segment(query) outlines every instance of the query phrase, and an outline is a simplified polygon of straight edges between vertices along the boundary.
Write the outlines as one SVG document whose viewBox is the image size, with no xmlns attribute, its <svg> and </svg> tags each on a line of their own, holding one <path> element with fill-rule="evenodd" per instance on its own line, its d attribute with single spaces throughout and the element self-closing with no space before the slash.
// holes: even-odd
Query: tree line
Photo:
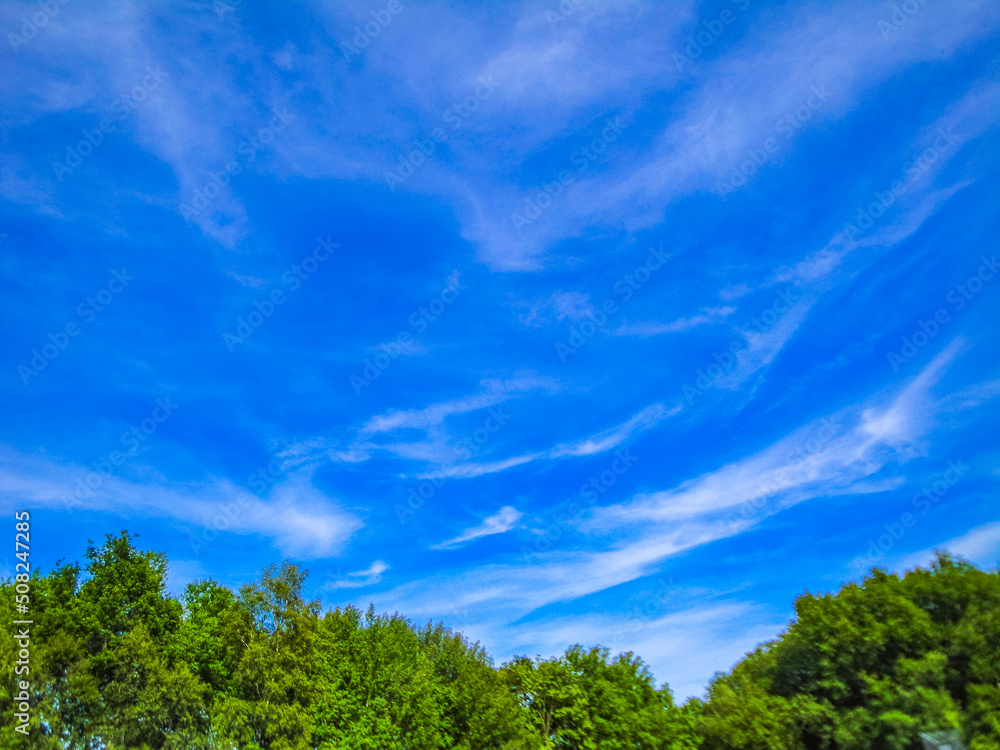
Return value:
<svg viewBox="0 0 1000 750">
<path fill-rule="evenodd" d="M 795 602 L 796 619 L 778 639 L 760 646 L 728 672 L 716 674 L 703 697 L 677 705 L 666 683 L 658 687 L 647 665 L 637 655 L 575 645 L 556 658 L 519 656 L 497 667 L 483 648 L 440 624 L 415 625 L 403 617 L 346 607 L 326 610 L 302 596 L 306 572 L 288 561 L 265 569 L 257 581 L 235 592 L 211 580 L 193 582 L 178 599 L 166 592 L 167 558 L 159 552 L 138 550 L 126 531 L 86 550 L 86 566 L 60 563 L 48 574 L 31 573 L 31 735 L 16 732 L 13 706 L 19 690 L 13 580 L 1 581 L 0 654 L 5 669 L 0 684 L 0 746 L 14 750 L 494 750 L 690 750 L 919 749 L 921 732 L 955 730 L 973 750 L 1000 750 L 1000 573 L 983 571 L 941 552 L 930 569 L 917 569 L 901 577 L 878 570 L 833 594 L 802 594 Z"/>
</svg>

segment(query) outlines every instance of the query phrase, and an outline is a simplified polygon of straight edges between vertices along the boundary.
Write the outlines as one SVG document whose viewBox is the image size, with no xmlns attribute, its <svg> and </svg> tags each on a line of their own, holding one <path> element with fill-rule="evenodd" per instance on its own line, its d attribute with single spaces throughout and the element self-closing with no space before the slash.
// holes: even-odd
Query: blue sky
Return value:
<svg viewBox="0 0 1000 750">
<path fill-rule="evenodd" d="M 999 560 L 997 420 L 1000 383 L 998 243 L 1000 6 L 993 2 L 603 2 L 421 3 L 381 1 L 295 4 L 6 2 L 1 9 L 0 256 L 3 418 L 0 424 L 0 500 L 5 512 L 33 511 L 33 561 L 81 560 L 87 541 L 126 528 L 171 557 L 171 589 L 208 575 L 235 587 L 285 556 L 311 569 L 310 592 L 331 606 L 349 603 L 443 621 L 481 641 L 495 657 L 557 653 L 575 642 L 635 650 L 684 698 L 789 623 L 796 593 L 830 591 L 875 565 L 904 571 L 945 547 L 991 569 Z"/>
</svg>

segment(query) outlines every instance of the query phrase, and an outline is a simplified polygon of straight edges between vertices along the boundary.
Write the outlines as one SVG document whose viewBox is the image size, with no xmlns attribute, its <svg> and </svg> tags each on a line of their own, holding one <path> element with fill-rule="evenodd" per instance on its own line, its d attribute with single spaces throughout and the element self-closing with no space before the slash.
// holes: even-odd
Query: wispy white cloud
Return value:
<svg viewBox="0 0 1000 750">
<path fill-rule="evenodd" d="M 879 474 L 897 468 L 919 452 L 919 441 L 930 426 L 937 403 L 929 392 L 957 354 L 962 342 L 955 341 L 909 383 L 888 405 L 847 410 L 799 429 L 768 448 L 665 491 L 636 496 L 629 502 L 601 508 L 572 525 L 588 535 L 586 550 L 565 546 L 519 565 L 513 562 L 484 565 L 473 569 L 444 571 L 394 588 L 382 595 L 386 604 L 424 617 L 488 607 L 504 613 L 508 624 L 553 601 L 570 601 L 652 574 L 666 557 L 748 531 L 764 519 L 790 506 L 819 497 L 879 492 L 899 486 L 898 478 Z"/>
<path fill-rule="evenodd" d="M 747 329 L 740 332 L 744 341 L 736 356 L 731 370 L 725 372 L 715 380 L 714 384 L 722 388 L 737 390 L 754 374 L 770 365 L 795 334 L 806 318 L 815 301 L 814 297 L 804 297 L 800 301 L 792 305 L 777 321 L 774 325 L 763 330 Z"/>
<path fill-rule="evenodd" d="M 542 388 L 551 388 L 554 382 L 546 378 L 526 377 L 507 381 L 487 381 L 483 391 L 477 394 L 435 404 L 418 409 L 406 410 L 391 410 L 384 414 L 373 417 L 362 427 L 361 432 L 365 434 L 385 433 L 408 428 L 426 430 L 439 426 L 449 417 L 487 408 L 503 402 L 516 395 Z"/>
<path fill-rule="evenodd" d="M 944 548 L 963 558 L 995 571 L 1000 565 L 1000 522 L 985 525 L 975 528 L 963 535 L 949 540 L 943 544 Z"/>
<path fill-rule="evenodd" d="M 878 14 L 863 4 L 824 5 L 812 3 L 786 14 L 761 35 L 753 35 L 713 61 L 699 61 L 695 83 L 679 105 L 680 111 L 638 159 L 625 158 L 596 173 L 584 177 L 568 188 L 561 210 L 546 212 L 523 236 L 514 231 L 507 213 L 477 211 L 467 222 L 467 237 L 482 244 L 484 254 L 493 264 L 517 266 L 537 257 L 563 237 L 576 235 L 586 226 L 623 226 L 632 231 L 650 226 L 661 218 L 665 207 L 683 195 L 710 190 L 769 136 L 787 142 L 774 124 L 805 103 L 816 86 L 825 86 L 828 95 L 801 131 L 830 122 L 849 112 L 870 89 L 913 64 L 946 57 L 960 44 L 972 44 L 985 38 L 1000 22 L 1000 14 L 985 3 L 969 3 L 954 13 L 944 6 L 924 8 L 905 33 L 886 43 L 874 30 Z M 519 206 L 525 198 L 511 195 L 506 205 Z M 746 78 L 745 70 L 757 71 L 752 81 Z"/>
<path fill-rule="evenodd" d="M 97 511 L 130 517 L 150 517 L 171 519 L 191 536 L 194 550 L 213 542 L 218 536 L 230 533 L 258 536 L 271 541 L 284 554 L 309 559 L 329 556 L 338 552 L 364 523 L 303 479 L 289 479 L 275 486 L 267 500 L 262 500 L 227 480 L 221 480 L 197 486 L 170 487 L 157 481 L 137 482 L 113 476 L 101 477 L 87 467 L 59 464 L 4 448 L 0 452 L 0 506 L 10 509 L 39 507 L 56 509 L 64 513 L 79 510 Z M 92 489 L 80 484 L 88 477 L 96 485 Z M 82 485 L 91 494 L 78 490 Z"/>
<path fill-rule="evenodd" d="M 747 517 L 759 517 L 822 493 L 850 491 L 862 480 L 872 476 L 894 458 L 908 458 L 917 438 L 927 429 L 935 405 L 928 392 L 950 362 L 955 358 L 963 342 L 957 339 L 940 354 L 885 408 L 871 407 L 856 415 L 850 410 L 831 416 L 828 425 L 815 424 L 798 431 L 764 451 L 683 483 L 674 489 L 637 497 L 631 502 L 601 509 L 596 512 L 593 523 L 597 527 L 614 528 L 623 523 L 668 522 L 708 515 L 736 508 L 748 509 Z M 805 449 L 811 444 L 820 446 L 812 452 Z"/>
<path fill-rule="evenodd" d="M 524 515 L 512 506 L 504 506 L 495 514 L 487 517 L 477 526 L 465 530 L 455 537 L 432 546 L 432 549 L 442 550 L 451 549 L 458 547 L 483 537 L 498 534 L 505 533 L 513 528 Z"/>
<path fill-rule="evenodd" d="M 954 393 L 949 396 L 944 405 L 949 410 L 959 411 L 974 408 L 988 401 L 1000 396 L 1000 379 L 980 382 L 975 384 L 970 387 Z"/>
<path fill-rule="evenodd" d="M 322 460 L 342 463 L 362 463 L 379 454 L 395 456 L 400 459 L 438 465 L 453 463 L 467 455 L 467 450 L 447 426 L 448 419 L 484 410 L 491 416 L 490 410 L 516 398 L 541 391 L 548 392 L 559 390 L 559 382 L 549 377 L 526 375 L 504 380 L 486 380 L 478 392 L 419 408 L 400 410 L 392 409 L 368 418 L 361 427 L 338 436 L 322 436 L 300 441 L 282 450 L 279 455 L 290 466 L 317 466 Z M 418 437 L 409 435 L 409 430 L 424 434 Z"/>
<path fill-rule="evenodd" d="M 935 120 L 919 131 L 912 140 L 910 150 L 914 156 L 899 168 L 898 180 L 906 186 L 898 199 L 898 207 L 891 206 L 885 217 L 859 237 L 851 238 L 839 230 L 823 248 L 810 254 L 795 266 L 777 269 L 771 283 L 799 282 L 806 283 L 821 281 L 839 267 L 847 256 L 857 249 L 886 249 L 898 245 L 912 236 L 953 197 L 973 182 L 970 178 L 963 178 L 952 184 L 936 187 L 935 178 L 957 154 L 963 145 L 981 136 L 996 120 L 995 112 L 1000 108 L 1000 84 L 987 80 L 977 82 Z M 854 214 L 844 216 L 844 225 L 858 221 Z M 888 191 L 892 185 L 885 185 L 883 192 Z M 928 151 L 932 156 L 923 157 Z"/>
<path fill-rule="evenodd" d="M 808 255 L 792 267 L 782 268 L 775 272 L 772 283 L 779 284 L 791 282 L 809 282 L 824 278 L 840 265 L 846 253 L 842 250 L 835 250 L 829 245 Z"/>
<path fill-rule="evenodd" d="M 675 415 L 681 410 L 679 406 L 668 407 L 658 403 L 645 408 L 624 422 L 581 441 L 559 445 L 552 449 L 551 456 L 555 458 L 566 456 L 586 456 L 608 451 L 620 445 L 638 433 L 653 428 L 663 420 Z"/>
<path fill-rule="evenodd" d="M 581 320 L 594 310 L 589 300 L 589 295 L 578 292 L 558 292 L 553 295 L 553 302 L 558 320 L 562 321 L 567 318 L 573 320 Z"/>
<path fill-rule="evenodd" d="M 316 465 L 319 456 L 342 463 L 363 463 L 379 453 L 392 455 L 402 460 L 422 463 L 432 468 L 408 471 L 404 474 L 422 478 L 468 478 L 497 473 L 538 461 L 588 456 L 611 450 L 679 412 L 682 407 L 654 404 L 645 408 L 624 422 L 577 441 L 561 443 L 550 448 L 502 458 L 476 461 L 469 460 L 470 450 L 445 426 L 448 418 L 486 409 L 489 417 L 502 426 L 511 416 L 501 410 L 494 413 L 488 411 L 513 398 L 539 390 L 556 390 L 557 382 L 549 378 L 525 377 L 507 381 L 490 381 L 482 392 L 412 410 L 392 410 L 369 418 L 353 438 L 341 443 L 328 438 L 318 438 L 297 443 L 278 454 L 289 466 Z M 425 434 L 419 439 L 392 439 L 393 434 L 414 429 Z M 388 436 L 379 442 L 373 438 L 378 435 Z"/>
<path fill-rule="evenodd" d="M 437 471 L 420 474 L 421 478 L 434 477 L 467 478 L 496 473 L 537 461 L 550 461 L 570 457 L 581 457 L 602 453 L 615 448 L 640 433 L 653 428 L 666 419 L 679 413 L 682 407 L 678 405 L 668 407 L 662 404 L 653 404 L 634 415 L 625 422 L 578 441 L 559 444 L 549 449 L 491 461 L 455 463 Z"/>
<path fill-rule="evenodd" d="M 595 311 L 590 299 L 590 295 L 584 292 L 559 290 L 544 298 L 529 300 L 518 297 L 512 297 L 511 306 L 519 310 L 518 319 L 523 326 L 534 328 L 549 326 L 567 319 L 577 321 L 585 319 Z"/>
<path fill-rule="evenodd" d="M 623 617 L 620 613 L 551 619 L 511 627 L 508 632 L 498 633 L 490 640 L 498 642 L 504 657 L 527 651 L 527 655 L 561 653 L 573 644 L 603 645 L 615 653 L 630 651 L 642 657 L 659 680 L 669 680 L 669 686 L 679 703 L 689 697 L 701 697 L 708 682 L 716 670 L 727 670 L 762 642 L 773 640 L 788 626 L 784 613 L 776 614 L 761 605 L 749 602 L 724 602 L 698 605 L 649 617 Z"/>
<path fill-rule="evenodd" d="M 895 563 L 889 563 L 886 567 L 901 573 L 917 567 L 925 567 L 934 560 L 937 549 L 946 550 L 957 556 L 988 570 L 997 570 L 1000 565 L 1000 521 L 976 527 L 960 536 L 945 540 L 933 547 L 903 556 Z"/>
<path fill-rule="evenodd" d="M 673 58 L 699 20 L 696 4 L 669 5 L 624 0 L 610 4 L 576 6 L 565 20 L 552 24 L 547 4 L 521 3 L 505 10 L 506 32 L 497 38 L 493 16 L 473 8 L 408 6 L 364 53 L 365 75 L 330 76 L 331 68 L 347 71 L 350 66 L 336 43 L 304 52 L 291 43 L 262 56 L 236 15 L 220 20 L 213 12 L 173 16 L 172 33 L 164 37 L 156 6 L 112 6 L 81 15 L 68 9 L 54 18 L 35 40 L 11 58 L 16 70 L 10 79 L 31 81 L 31 90 L 0 88 L 18 102 L 18 118 L 28 123 L 54 110 L 77 109 L 133 88 L 148 64 L 162 63 L 170 76 L 132 117 L 133 140 L 172 168 L 179 190 L 177 208 L 231 159 L 241 160 L 240 143 L 266 125 L 273 108 L 297 106 L 283 94 L 282 77 L 294 72 L 319 99 L 309 104 L 320 114 L 337 110 L 339 118 L 300 118 L 244 167 L 251 171 L 266 165 L 281 175 L 370 179 L 379 183 L 414 138 L 423 137 L 450 104 L 467 96 L 481 76 L 494 76 L 498 88 L 471 127 L 450 134 L 450 158 L 435 157 L 406 188 L 438 195 L 451 202 L 463 223 L 463 234 L 480 246 L 481 258 L 498 267 L 531 268 L 551 245 L 592 225 L 618 225 L 627 214 L 631 230 L 651 224 L 676 197 L 710 187 L 775 129 L 775 121 L 801 105 L 813 85 L 829 83 L 831 98 L 808 122 L 813 128 L 847 113 L 867 91 L 913 64 L 942 58 L 991 34 L 1000 21 L 995 4 L 983 1 L 925 8 L 887 41 L 874 29 L 881 12 L 859 3 L 811 4 L 772 17 L 753 34 L 680 73 Z M 514 231 L 509 214 L 537 189 L 497 180 L 493 175 L 518 173 L 526 154 L 553 147 L 583 112 L 624 113 L 625 120 L 648 98 L 683 86 L 674 118 L 655 136 L 580 176 L 556 209 L 548 212 L 523 236 Z M 232 248 L 247 236 L 249 219 L 236 191 L 226 190 L 195 220 L 207 235 Z M 332 39 L 348 42 L 367 10 L 358 4 L 315 3 L 307 5 Z M 219 66 L 208 50 L 220 49 L 250 68 L 261 89 L 251 100 L 232 66 Z M 70 85 L 19 72 L 53 66 L 57 60 L 75 71 Z M 33 5 L 11 2 L 3 15 L 12 29 Z M 451 43 L 429 49 L 423 39 L 446 33 Z M 204 49 L 182 44 L 188 39 L 211 39 Z"/>
<path fill-rule="evenodd" d="M 375 560 L 368 568 L 361 570 L 347 573 L 346 577 L 338 578 L 327 582 L 322 588 L 330 590 L 361 588 L 381 582 L 382 574 L 389 569 L 389 565 L 381 560 Z"/>
<path fill-rule="evenodd" d="M 633 335 L 646 337 L 687 331 L 693 328 L 726 320 L 737 308 L 727 306 L 722 307 L 706 308 L 697 314 L 679 319 L 666 323 L 644 322 L 620 326 L 614 331 L 618 335 Z"/>
</svg>

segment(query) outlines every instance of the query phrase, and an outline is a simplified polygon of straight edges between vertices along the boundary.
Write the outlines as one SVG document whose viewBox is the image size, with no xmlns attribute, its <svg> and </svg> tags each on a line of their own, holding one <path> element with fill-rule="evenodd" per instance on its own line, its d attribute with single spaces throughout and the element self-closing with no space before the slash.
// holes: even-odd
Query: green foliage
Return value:
<svg viewBox="0 0 1000 750">
<path fill-rule="evenodd" d="M 584 649 L 577 644 L 566 651 L 564 657 L 533 661 L 520 656 L 504 667 L 508 683 L 521 704 L 527 708 L 536 729 L 553 747 L 577 750 L 621 750 L 640 748 L 679 750 L 697 747 L 697 738 L 689 713 L 677 708 L 667 687 L 657 690 L 647 666 L 631 653 L 620 654 L 612 660 L 606 648 Z"/>
<path fill-rule="evenodd" d="M 223 632 L 215 636 L 224 640 L 224 649 L 240 656 L 229 682 L 230 690 L 219 697 L 213 708 L 215 724 L 223 744 L 255 750 L 309 750 L 312 746 L 313 719 L 312 704 L 317 692 L 316 648 L 319 604 L 315 602 L 305 602 L 300 594 L 306 573 L 286 561 L 281 567 L 272 566 L 265 570 L 258 583 L 241 588 L 238 604 L 242 617 L 235 618 L 236 632 Z"/>
<path fill-rule="evenodd" d="M 508 750 L 532 750 L 543 746 L 541 738 L 531 728 L 530 720 L 484 650 L 443 626 L 429 623 L 418 635 L 422 650 L 433 666 L 442 699 L 443 721 L 448 738 L 447 746 L 459 750 L 472 750 L 476 748 L 504 748 Z"/>
<path fill-rule="evenodd" d="M 1000 578 L 941 554 L 930 570 L 915 570 L 902 578 L 876 570 L 860 584 L 847 584 L 835 595 L 802 595 L 795 604 L 797 618 L 782 638 L 752 653 L 729 674 L 714 679 L 703 711 L 702 728 L 707 748 L 810 748 L 921 750 L 920 732 L 960 728 L 973 748 L 997 750 L 1000 733 Z"/>
<path fill-rule="evenodd" d="M 249 613 L 241 607 L 232 591 L 212 580 L 190 583 L 183 596 L 184 617 L 175 637 L 169 647 L 173 659 L 188 664 L 197 677 L 209 687 L 208 698 L 213 701 L 217 696 L 234 694 L 235 686 L 235 674 L 250 636 L 251 624 Z"/>
<path fill-rule="evenodd" d="M 667 686 L 657 687 L 645 663 L 633 654 L 576 646 L 551 659 L 518 657 L 497 669 L 483 648 L 437 623 L 416 629 L 407 619 L 348 608 L 324 612 L 302 595 L 306 572 L 289 562 L 266 569 L 257 581 L 236 593 L 212 580 L 194 582 L 178 600 L 165 592 L 166 558 L 160 553 L 139 551 L 124 532 L 86 550 L 87 568 L 60 564 L 46 575 L 31 574 L 32 666 L 29 692 L 35 724 L 30 739 L 14 731 L 12 712 L 0 712 L 0 747 L 16 750 L 665 750 L 919 750 L 921 731 L 961 730 L 971 750 L 1000 750 L 1000 577 L 942 555 L 930 570 L 915 570 L 902 578 L 879 571 L 833 595 L 804 594 L 795 601 L 796 619 L 782 638 L 759 647 L 728 674 L 716 674 L 705 697 L 677 707 Z M 10 707 L 18 689 L 12 607 L 0 608 L 0 701 Z M 2 581 L 0 596 L 13 599 L 14 581 Z"/>
<path fill-rule="evenodd" d="M 324 692 L 317 714 L 317 747 L 359 750 L 394 750 L 444 747 L 442 713 L 442 700 L 432 662 L 421 650 L 417 635 L 405 620 L 397 617 L 376 617 L 371 608 L 364 618 L 353 608 L 331 611 L 323 618 L 320 630 L 321 651 L 319 673 Z"/>
</svg>

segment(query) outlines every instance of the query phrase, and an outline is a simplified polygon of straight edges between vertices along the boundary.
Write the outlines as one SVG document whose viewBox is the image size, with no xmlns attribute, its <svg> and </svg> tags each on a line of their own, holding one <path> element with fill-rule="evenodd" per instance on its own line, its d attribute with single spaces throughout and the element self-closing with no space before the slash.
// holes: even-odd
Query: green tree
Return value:
<svg viewBox="0 0 1000 750">
<path fill-rule="evenodd" d="M 323 687 L 315 708 L 317 748 L 330 750 L 429 750 L 446 746 L 443 698 L 440 681 L 429 658 L 423 653 L 417 635 L 406 620 L 397 616 L 379 618 L 371 607 L 363 618 L 358 610 L 349 607 L 328 612 L 322 620 L 319 637 L 319 683 Z"/>
<path fill-rule="evenodd" d="M 592 728 L 586 693 L 578 684 L 565 661 L 558 658 L 532 660 L 526 657 L 516 657 L 503 668 L 507 683 L 520 704 L 528 711 L 533 725 L 539 733 L 549 741 L 551 747 L 578 750 L 596 750 L 596 745 L 590 735 Z"/>
<path fill-rule="evenodd" d="M 914 570 L 901 578 L 876 569 L 860 584 L 847 584 L 836 594 L 800 596 L 795 603 L 796 619 L 783 637 L 750 655 L 729 674 L 714 679 L 701 718 L 707 747 L 762 747 L 768 743 L 782 747 L 919 750 L 920 732 L 961 727 L 973 747 L 995 750 L 1000 678 L 1000 575 L 981 571 L 942 552 L 931 568 Z"/>
<path fill-rule="evenodd" d="M 532 727 L 528 717 L 509 690 L 484 649 L 439 624 L 429 624 L 418 635 L 420 646 L 434 668 L 442 698 L 442 723 L 448 738 L 447 746 L 456 750 L 484 750 L 498 748 L 530 750 L 543 747 L 543 739 Z"/>
<path fill-rule="evenodd" d="M 899 577 L 876 570 L 860 584 L 848 584 L 835 594 L 804 594 L 795 601 L 796 618 L 782 637 L 753 651 L 728 674 L 715 675 L 705 697 L 677 708 L 666 685 L 658 689 L 644 661 L 629 652 L 612 657 L 608 649 L 574 646 L 559 658 L 516 658 L 497 670 L 483 648 L 438 624 L 416 629 L 400 615 L 382 616 L 348 607 L 325 612 L 301 596 L 306 573 L 291 563 L 271 567 L 237 595 L 214 581 L 193 582 L 178 601 L 165 592 L 166 557 L 137 549 L 125 532 L 87 550 L 87 568 L 59 563 L 48 574 L 31 573 L 31 669 L 28 691 L 34 722 L 30 739 L 15 731 L 11 711 L 0 712 L 0 747 L 16 750 L 330 750 L 691 750 L 703 745 L 706 750 L 920 750 L 920 732 L 960 727 L 972 750 L 1000 750 L 1000 573 L 982 571 L 942 553 L 932 567 Z M 19 690 L 13 607 L 0 608 L 0 700 L 10 706 Z M 16 583 L 0 580 L 0 598 L 14 599 Z"/>
<path fill-rule="evenodd" d="M 224 653 L 240 655 L 231 677 L 221 673 L 217 679 L 232 686 L 217 698 L 213 706 L 213 722 L 221 741 L 249 750 L 308 750 L 313 747 L 313 730 L 312 703 L 318 692 L 316 662 L 317 634 L 319 603 L 305 601 L 301 594 L 306 572 L 287 561 L 280 566 L 271 566 L 264 571 L 258 582 L 242 587 L 238 603 L 246 619 L 227 635 L 229 641 L 223 644 Z"/>
<path fill-rule="evenodd" d="M 697 747 L 699 742 L 691 713 L 675 706 L 668 687 L 657 689 L 651 673 L 643 661 L 630 652 L 611 658 L 609 649 L 598 647 L 589 650 L 575 644 L 560 658 L 531 660 L 520 656 L 504 667 L 508 682 L 519 701 L 528 711 L 536 728 L 554 747 L 581 750 L 592 748 L 603 750 L 637 750 L 642 747 L 660 750 L 684 750 Z"/>
<path fill-rule="evenodd" d="M 112 679 L 105 685 L 102 695 L 105 712 L 105 724 L 100 733 L 109 748 L 148 748 L 152 750 L 196 750 L 209 747 L 208 738 L 209 718 L 205 703 L 206 686 L 183 664 L 170 664 L 143 624 L 139 624 L 123 637 L 116 647 Z"/>
<path fill-rule="evenodd" d="M 251 614 L 240 603 L 232 591 L 213 580 L 202 580 L 188 585 L 183 596 L 184 618 L 169 648 L 174 659 L 187 664 L 209 688 L 209 700 L 220 695 L 232 695 L 236 689 L 235 680 L 237 669 L 251 636 L 253 625 Z"/>
</svg>

